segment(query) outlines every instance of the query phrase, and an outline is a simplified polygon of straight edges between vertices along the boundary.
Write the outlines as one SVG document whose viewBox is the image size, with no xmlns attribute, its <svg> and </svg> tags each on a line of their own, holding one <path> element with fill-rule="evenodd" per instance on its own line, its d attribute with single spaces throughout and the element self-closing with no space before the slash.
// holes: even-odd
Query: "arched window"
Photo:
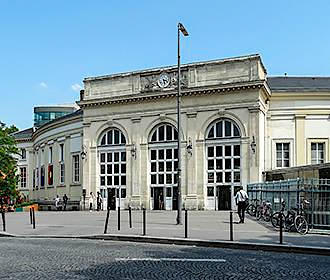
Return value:
<svg viewBox="0 0 330 280">
<path fill-rule="evenodd" d="M 241 185 L 241 152 L 240 139 L 241 135 L 238 125 L 232 120 L 223 118 L 216 121 L 211 124 L 206 132 L 205 142 L 206 144 L 206 187 L 205 191 L 206 197 L 206 208 L 208 209 L 227 210 L 232 209 L 232 198 L 236 189 Z"/>
<path fill-rule="evenodd" d="M 151 186 L 151 207 L 155 210 L 177 210 L 177 180 L 178 158 L 178 153 L 177 144 L 178 134 L 176 128 L 169 124 L 161 124 L 152 131 L 149 143 L 150 182 Z"/>
<path fill-rule="evenodd" d="M 174 141 L 178 139 L 178 134 L 176 128 L 169 124 L 162 124 L 156 128 L 152 134 L 150 141 L 151 143 L 158 142 L 170 141 Z"/>
<path fill-rule="evenodd" d="M 223 120 L 219 120 L 211 125 L 208 130 L 207 137 L 207 139 L 221 138 L 234 137 L 240 137 L 240 131 L 237 125 L 232 121 L 228 119 L 221 119 Z"/>
<path fill-rule="evenodd" d="M 115 128 L 113 128 L 109 130 L 102 135 L 101 138 L 100 146 L 113 145 L 122 145 L 126 144 L 126 140 L 124 134 L 119 130 Z"/>
<path fill-rule="evenodd" d="M 104 203 L 104 207 L 110 207 L 110 209 L 115 210 L 118 205 L 124 205 L 126 197 L 126 140 L 124 134 L 119 129 L 111 128 L 102 134 L 100 138 L 100 144 L 98 147 L 99 151 L 100 177 L 100 190 Z"/>
</svg>

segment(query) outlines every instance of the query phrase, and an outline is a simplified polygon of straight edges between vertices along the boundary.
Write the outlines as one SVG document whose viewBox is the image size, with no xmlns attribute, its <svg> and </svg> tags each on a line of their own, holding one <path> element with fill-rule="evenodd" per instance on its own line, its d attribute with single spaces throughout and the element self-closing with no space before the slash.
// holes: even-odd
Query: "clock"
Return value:
<svg viewBox="0 0 330 280">
<path fill-rule="evenodd" d="M 161 74 L 160 75 L 157 82 L 159 87 L 161 88 L 165 88 L 169 86 L 170 82 L 170 77 L 167 75 L 169 74 L 163 73 Z"/>
</svg>

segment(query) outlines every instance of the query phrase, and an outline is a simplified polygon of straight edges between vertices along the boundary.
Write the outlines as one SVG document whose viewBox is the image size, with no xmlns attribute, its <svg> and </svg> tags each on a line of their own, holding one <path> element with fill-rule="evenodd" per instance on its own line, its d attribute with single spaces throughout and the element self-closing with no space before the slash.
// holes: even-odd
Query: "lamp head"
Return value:
<svg viewBox="0 0 330 280">
<path fill-rule="evenodd" d="M 189 35 L 187 31 L 183 25 L 184 24 L 178 23 L 178 28 L 182 33 L 184 36 L 189 36 Z"/>
</svg>

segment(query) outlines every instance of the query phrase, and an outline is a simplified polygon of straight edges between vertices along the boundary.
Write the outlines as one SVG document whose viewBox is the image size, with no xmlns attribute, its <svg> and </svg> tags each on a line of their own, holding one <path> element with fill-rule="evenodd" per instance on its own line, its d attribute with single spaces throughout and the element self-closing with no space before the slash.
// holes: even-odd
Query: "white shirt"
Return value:
<svg viewBox="0 0 330 280">
<path fill-rule="evenodd" d="M 238 202 L 243 202 L 247 200 L 248 199 L 248 195 L 247 194 L 244 190 L 241 190 L 237 192 L 235 198 L 238 204 Z"/>
</svg>

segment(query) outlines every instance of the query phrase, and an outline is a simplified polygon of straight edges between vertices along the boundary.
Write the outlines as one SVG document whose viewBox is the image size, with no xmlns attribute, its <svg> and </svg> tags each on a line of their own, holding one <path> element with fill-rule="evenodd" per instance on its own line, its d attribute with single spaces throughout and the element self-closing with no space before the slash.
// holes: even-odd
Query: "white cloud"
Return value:
<svg viewBox="0 0 330 280">
<path fill-rule="evenodd" d="M 39 86 L 43 88 L 48 88 L 48 85 L 44 82 L 40 82 Z"/>
<path fill-rule="evenodd" d="M 76 83 L 76 84 L 71 85 L 72 90 L 76 91 L 77 92 L 78 92 L 83 89 L 82 86 Z"/>
</svg>

